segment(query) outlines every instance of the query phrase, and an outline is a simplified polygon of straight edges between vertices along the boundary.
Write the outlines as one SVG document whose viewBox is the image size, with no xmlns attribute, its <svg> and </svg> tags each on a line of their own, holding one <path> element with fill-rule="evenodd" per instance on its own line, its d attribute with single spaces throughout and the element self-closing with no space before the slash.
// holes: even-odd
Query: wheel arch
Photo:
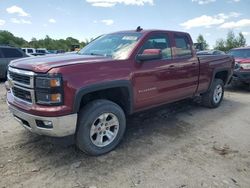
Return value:
<svg viewBox="0 0 250 188">
<path fill-rule="evenodd" d="M 213 72 L 212 78 L 210 83 L 209 86 L 209 90 L 210 90 L 212 85 L 214 81 L 214 79 L 221 79 L 224 83 L 225 86 L 229 81 L 231 76 L 231 69 L 219 68 L 217 70 L 216 68 Z"/>
<path fill-rule="evenodd" d="M 94 84 L 78 89 L 76 93 L 74 101 L 73 108 L 74 113 L 77 113 L 85 103 L 85 102 L 89 102 L 95 99 L 107 99 L 112 101 L 116 103 L 122 107 L 126 114 L 131 114 L 133 111 L 133 94 L 131 82 L 127 80 L 119 80 L 117 81 L 111 81 Z"/>
</svg>

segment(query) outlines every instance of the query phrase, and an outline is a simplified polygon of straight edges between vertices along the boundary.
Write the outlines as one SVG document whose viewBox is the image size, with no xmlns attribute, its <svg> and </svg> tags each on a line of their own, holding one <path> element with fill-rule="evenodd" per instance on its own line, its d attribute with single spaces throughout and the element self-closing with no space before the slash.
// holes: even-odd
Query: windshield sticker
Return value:
<svg viewBox="0 0 250 188">
<path fill-rule="evenodd" d="M 124 40 L 128 40 L 135 41 L 139 38 L 136 36 L 125 36 L 121 39 Z"/>
</svg>

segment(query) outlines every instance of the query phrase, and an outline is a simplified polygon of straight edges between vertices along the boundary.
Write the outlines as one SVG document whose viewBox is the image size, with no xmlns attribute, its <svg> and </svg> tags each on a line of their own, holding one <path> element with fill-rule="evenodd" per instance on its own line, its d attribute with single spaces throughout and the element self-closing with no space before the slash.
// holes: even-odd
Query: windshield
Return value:
<svg viewBox="0 0 250 188">
<path fill-rule="evenodd" d="M 137 43 L 141 36 L 141 33 L 119 33 L 117 34 L 111 34 L 105 35 L 95 40 L 89 44 L 81 50 L 80 50 L 79 54 L 84 55 L 93 55 L 111 57 L 114 59 L 127 59 L 133 49 Z"/>
<path fill-rule="evenodd" d="M 250 49 L 243 49 L 239 50 L 234 50 L 228 51 L 230 52 L 228 53 L 236 58 L 250 58 Z"/>
</svg>

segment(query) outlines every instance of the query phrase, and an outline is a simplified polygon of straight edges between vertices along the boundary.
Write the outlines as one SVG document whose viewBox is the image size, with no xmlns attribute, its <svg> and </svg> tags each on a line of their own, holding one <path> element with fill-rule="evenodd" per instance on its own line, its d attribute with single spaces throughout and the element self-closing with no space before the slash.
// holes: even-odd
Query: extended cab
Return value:
<svg viewBox="0 0 250 188">
<path fill-rule="evenodd" d="M 8 82 L 6 82 L 7 94 L 7 101 L 10 110 L 22 126 L 37 134 L 59 137 L 70 135 L 75 135 L 77 147 L 91 155 L 99 155 L 110 151 L 115 148 L 122 139 L 126 126 L 126 115 L 168 103 L 197 96 L 201 96 L 204 105 L 211 108 L 218 107 L 223 99 L 224 86 L 229 80 L 233 72 L 234 60 L 231 56 L 223 55 L 197 57 L 189 33 L 159 30 L 139 30 L 133 31 L 123 31 L 101 36 L 82 49 L 78 54 L 49 56 L 12 61 L 9 67 L 8 76 Z"/>
</svg>

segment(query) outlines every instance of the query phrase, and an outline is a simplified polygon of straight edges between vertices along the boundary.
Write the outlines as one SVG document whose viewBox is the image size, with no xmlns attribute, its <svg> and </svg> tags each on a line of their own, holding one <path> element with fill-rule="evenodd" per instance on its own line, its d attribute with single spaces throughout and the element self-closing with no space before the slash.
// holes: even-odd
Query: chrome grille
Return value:
<svg viewBox="0 0 250 188">
<path fill-rule="evenodd" d="M 8 69 L 8 79 L 10 83 L 13 96 L 18 100 L 19 99 L 30 104 L 34 103 L 35 102 L 34 87 L 34 79 L 35 73 L 31 71 L 27 71 L 10 67 Z"/>
<path fill-rule="evenodd" d="M 31 103 L 32 102 L 32 98 L 31 93 L 30 91 L 24 90 L 20 88 L 14 86 L 12 89 L 12 91 L 15 97 L 16 97 L 23 100 Z"/>
<path fill-rule="evenodd" d="M 9 72 L 9 75 L 10 79 L 14 80 L 13 81 L 21 83 L 26 85 L 30 85 L 30 77 L 25 75 L 18 74 L 13 72 Z"/>
</svg>

